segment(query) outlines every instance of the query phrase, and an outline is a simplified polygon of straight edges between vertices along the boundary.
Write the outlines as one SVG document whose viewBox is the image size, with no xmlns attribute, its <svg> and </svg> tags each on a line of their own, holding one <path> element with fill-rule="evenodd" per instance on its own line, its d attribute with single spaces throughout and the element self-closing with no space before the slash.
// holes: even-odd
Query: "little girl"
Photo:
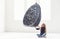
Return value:
<svg viewBox="0 0 60 39">
<path fill-rule="evenodd" d="M 45 37 L 46 35 L 46 25 L 44 23 L 41 25 L 40 36 L 41 37 Z"/>
</svg>

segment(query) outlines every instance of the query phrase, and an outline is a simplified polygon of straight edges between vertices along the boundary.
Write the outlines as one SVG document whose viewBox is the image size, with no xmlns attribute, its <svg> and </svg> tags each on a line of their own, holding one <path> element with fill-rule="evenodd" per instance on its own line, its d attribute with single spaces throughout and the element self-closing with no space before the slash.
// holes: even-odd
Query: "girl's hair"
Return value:
<svg viewBox="0 0 60 39">
<path fill-rule="evenodd" d="M 43 23 L 41 27 L 45 27 L 47 26 Z"/>
<path fill-rule="evenodd" d="M 43 26 L 45 29 L 45 33 L 46 31 L 46 25 L 44 23 L 41 25 L 41 29 Z"/>
</svg>

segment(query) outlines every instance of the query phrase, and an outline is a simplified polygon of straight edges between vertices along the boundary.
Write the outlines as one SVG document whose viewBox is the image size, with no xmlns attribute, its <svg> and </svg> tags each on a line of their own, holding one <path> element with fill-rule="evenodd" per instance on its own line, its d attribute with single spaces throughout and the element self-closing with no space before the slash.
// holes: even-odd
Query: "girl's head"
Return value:
<svg viewBox="0 0 60 39">
<path fill-rule="evenodd" d="M 44 23 L 40 26 L 42 27 L 46 27 L 46 25 Z"/>
</svg>

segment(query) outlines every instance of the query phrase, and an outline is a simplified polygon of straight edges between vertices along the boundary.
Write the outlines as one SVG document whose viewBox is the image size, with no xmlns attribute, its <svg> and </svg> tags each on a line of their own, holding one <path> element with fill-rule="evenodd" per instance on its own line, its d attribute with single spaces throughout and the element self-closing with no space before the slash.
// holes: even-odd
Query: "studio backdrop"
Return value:
<svg viewBox="0 0 60 39">
<path fill-rule="evenodd" d="M 39 13 L 37 13 L 37 16 L 39 15 L 40 16 L 40 19 L 39 20 L 41 21 L 39 22 L 39 26 L 41 26 L 42 23 L 45 23 L 47 25 L 46 27 L 48 27 L 47 23 L 50 21 L 51 21 L 51 1 L 50 0 L 7 0 L 5 1 L 5 30 L 6 32 L 38 32 L 36 31 L 35 27 L 28 27 L 26 25 L 24 25 L 23 20 L 25 15 L 26 15 L 26 12 L 28 14 L 28 11 L 29 13 L 33 11 L 30 11 L 30 8 L 31 10 L 36 9 L 36 8 L 33 8 L 33 6 L 37 6 L 37 12 L 39 12 Z M 30 22 L 32 26 L 33 25 L 33 22 L 36 22 L 34 20 L 36 20 L 38 17 L 36 17 L 36 19 L 34 17 L 36 16 L 33 17 L 34 19 L 33 22 L 32 21 Z M 29 22 L 27 22 L 29 24 Z M 40 13 L 40 15 L 39 14 Z M 29 18 L 29 19 L 31 19 Z M 39 7 L 39 8 L 38 8 Z M 30 12 L 29 11 L 30 11 Z M 33 12 L 34 13 L 34 12 Z M 27 16 L 28 16 L 28 15 Z M 48 29 L 48 28 L 47 29 Z"/>
</svg>

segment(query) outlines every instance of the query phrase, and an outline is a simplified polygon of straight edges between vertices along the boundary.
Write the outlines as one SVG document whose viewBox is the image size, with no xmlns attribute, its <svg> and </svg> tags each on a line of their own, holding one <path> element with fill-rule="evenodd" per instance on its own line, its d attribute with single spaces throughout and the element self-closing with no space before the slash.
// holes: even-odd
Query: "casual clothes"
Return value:
<svg viewBox="0 0 60 39">
<path fill-rule="evenodd" d="M 43 37 L 46 35 L 45 29 L 46 31 L 45 27 L 41 27 L 41 29 L 40 36 Z"/>
</svg>

